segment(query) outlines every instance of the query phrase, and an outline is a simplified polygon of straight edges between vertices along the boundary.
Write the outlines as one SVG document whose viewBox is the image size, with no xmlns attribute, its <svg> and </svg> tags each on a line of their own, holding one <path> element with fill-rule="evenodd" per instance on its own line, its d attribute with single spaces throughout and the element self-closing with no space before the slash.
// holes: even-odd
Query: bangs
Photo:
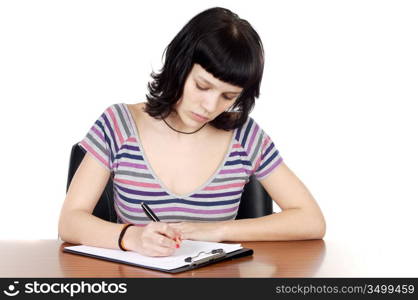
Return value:
<svg viewBox="0 0 418 300">
<path fill-rule="evenodd" d="M 165 118 L 175 110 L 176 103 L 181 99 L 186 81 L 192 69 L 194 64 L 198 64 L 217 79 L 243 89 L 234 102 L 230 112 L 225 111 L 209 123 L 216 128 L 228 131 L 242 126 L 247 120 L 249 114 L 254 106 L 255 99 L 259 97 L 264 63 L 264 53 L 261 39 L 258 34 L 246 20 L 242 19 L 236 14 L 226 8 L 218 7 L 213 7 L 198 14 L 189 21 L 172 40 L 164 51 L 164 64 L 160 71 L 151 73 L 152 81 L 148 83 L 147 105 L 145 111 L 152 117 L 159 119 Z"/>
<path fill-rule="evenodd" d="M 263 73 L 263 64 L 262 59 L 263 55 L 260 51 L 260 45 L 253 45 L 247 42 L 244 37 L 235 37 L 225 33 L 217 31 L 213 34 L 204 36 L 196 45 L 193 56 L 193 62 L 200 64 L 204 69 L 218 79 L 225 82 L 244 88 L 248 87 L 255 83 L 260 81 Z"/>
</svg>

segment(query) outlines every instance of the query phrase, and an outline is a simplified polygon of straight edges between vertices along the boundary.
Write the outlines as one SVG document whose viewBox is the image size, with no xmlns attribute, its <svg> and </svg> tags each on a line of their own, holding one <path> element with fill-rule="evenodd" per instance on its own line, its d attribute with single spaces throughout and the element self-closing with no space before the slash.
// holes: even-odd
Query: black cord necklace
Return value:
<svg viewBox="0 0 418 300">
<path fill-rule="evenodd" d="M 162 118 L 166 125 L 173 130 L 179 133 L 186 134 L 191 134 L 195 133 L 200 130 L 205 126 L 206 126 L 207 123 L 206 122 L 203 126 L 196 130 L 192 132 L 184 132 L 177 130 L 168 124 L 164 118 Z"/>
</svg>

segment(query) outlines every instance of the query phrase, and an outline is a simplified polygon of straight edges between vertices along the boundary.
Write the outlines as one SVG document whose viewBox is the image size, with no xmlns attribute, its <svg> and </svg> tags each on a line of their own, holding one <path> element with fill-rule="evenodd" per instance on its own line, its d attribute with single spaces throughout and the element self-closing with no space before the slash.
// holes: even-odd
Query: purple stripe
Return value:
<svg viewBox="0 0 418 300">
<path fill-rule="evenodd" d="M 139 153 L 139 147 L 126 144 L 125 144 L 120 148 L 123 149 L 138 151 Z"/>
<path fill-rule="evenodd" d="M 233 151 L 235 152 L 231 152 L 229 156 L 229 157 L 238 156 L 247 156 L 247 153 L 244 151 Z"/>
<path fill-rule="evenodd" d="M 251 153 L 251 149 L 253 145 L 254 141 L 259 129 L 259 126 L 256 124 L 254 129 L 252 133 L 252 135 L 250 139 L 250 143 L 249 144 L 247 153 Z"/>
<path fill-rule="evenodd" d="M 281 156 L 276 162 L 271 165 L 268 169 L 260 173 L 259 173 L 257 177 L 263 177 L 271 172 L 273 168 L 274 169 L 277 165 L 278 166 L 283 160 Z"/>
<path fill-rule="evenodd" d="M 213 198 L 229 196 L 241 194 L 242 192 L 242 188 L 241 190 L 229 192 L 222 193 L 218 193 L 202 194 L 194 194 L 190 197 L 197 198 Z"/>
<path fill-rule="evenodd" d="M 233 212 L 237 210 L 238 209 L 238 205 L 235 206 L 227 209 L 219 209 L 211 210 L 199 209 L 195 209 L 180 207 L 171 207 L 159 208 L 155 208 L 152 210 L 156 213 L 167 212 L 183 212 L 199 214 L 219 214 Z M 139 213 L 143 213 L 143 210 L 138 207 L 139 208 L 130 207 L 123 204 L 117 196 L 116 200 L 119 206 L 130 212 Z"/>
<path fill-rule="evenodd" d="M 242 128 L 243 127 L 239 127 L 239 129 L 237 131 L 235 139 L 238 141 L 239 141 Z"/>
<path fill-rule="evenodd" d="M 97 129 L 95 125 L 94 127 L 93 125 L 92 130 L 105 144 L 105 138 L 102 132 L 100 131 L 102 130 Z"/>
<path fill-rule="evenodd" d="M 179 207 L 158 208 L 152 210 L 157 213 L 160 212 L 183 212 L 199 214 L 216 214 L 227 213 L 235 211 L 239 208 L 236 206 L 231 208 L 225 209 L 208 210 L 200 209 L 195 209 Z"/>
<path fill-rule="evenodd" d="M 250 174 L 251 172 L 251 171 L 244 168 L 239 168 L 237 169 L 228 169 L 222 170 L 218 173 L 222 174 L 226 174 L 243 173 Z"/>
<path fill-rule="evenodd" d="M 165 192 L 164 191 L 162 192 L 144 191 L 131 189 L 123 187 L 115 183 L 114 183 L 117 187 L 120 190 L 126 193 L 133 194 L 133 195 L 150 196 L 166 196 L 169 195 Z M 158 188 L 154 188 L 157 190 L 158 190 Z"/>
</svg>

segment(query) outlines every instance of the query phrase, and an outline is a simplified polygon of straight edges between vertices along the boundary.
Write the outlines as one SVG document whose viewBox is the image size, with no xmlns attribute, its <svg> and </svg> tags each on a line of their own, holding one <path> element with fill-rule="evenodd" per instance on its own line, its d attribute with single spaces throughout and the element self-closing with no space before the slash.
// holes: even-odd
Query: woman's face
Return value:
<svg viewBox="0 0 418 300">
<path fill-rule="evenodd" d="M 183 93 L 181 97 L 175 106 L 182 124 L 177 124 L 185 129 L 195 129 L 200 127 L 205 123 L 209 122 L 217 117 L 218 115 L 227 110 L 233 105 L 243 89 L 241 87 L 232 85 L 228 83 L 221 81 L 208 72 L 198 64 L 194 64 L 191 71 L 188 76 L 185 83 Z M 200 114 L 202 118 L 198 118 Z"/>
</svg>

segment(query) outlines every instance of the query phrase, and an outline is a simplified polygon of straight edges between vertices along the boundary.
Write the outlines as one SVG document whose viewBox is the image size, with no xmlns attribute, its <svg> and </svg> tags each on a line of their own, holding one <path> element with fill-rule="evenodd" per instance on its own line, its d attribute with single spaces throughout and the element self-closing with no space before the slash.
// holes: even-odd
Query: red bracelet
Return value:
<svg viewBox="0 0 418 300">
<path fill-rule="evenodd" d="M 123 238 L 126 231 L 130 226 L 134 226 L 134 224 L 124 224 L 124 226 L 120 233 L 118 243 L 120 249 L 124 251 L 126 251 L 128 250 L 124 247 L 123 242 Z"/>
</svg>

